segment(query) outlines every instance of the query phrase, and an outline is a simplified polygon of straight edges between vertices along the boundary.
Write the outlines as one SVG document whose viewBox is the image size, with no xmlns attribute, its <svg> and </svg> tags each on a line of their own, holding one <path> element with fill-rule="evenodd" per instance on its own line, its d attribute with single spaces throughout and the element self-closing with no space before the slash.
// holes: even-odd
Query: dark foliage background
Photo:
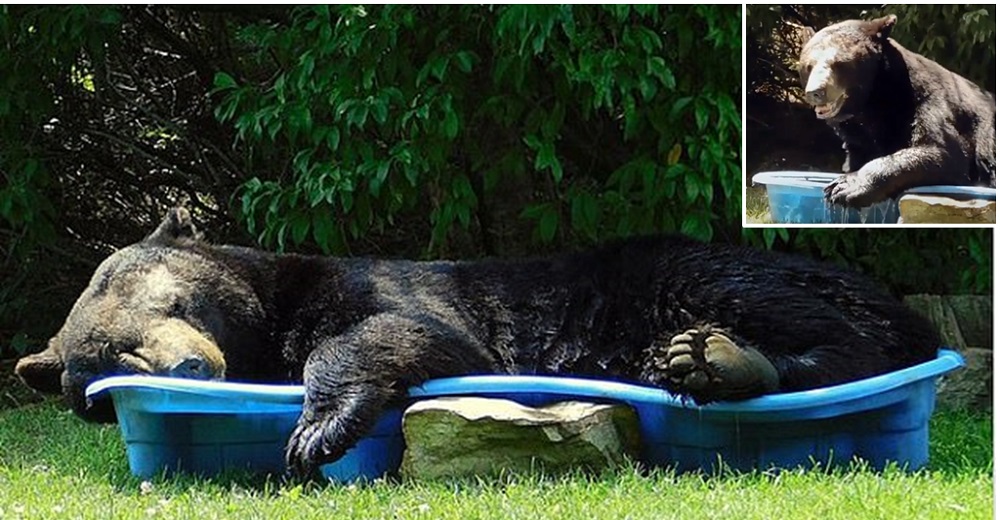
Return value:
<svg viewBox="0 0 1000 520">
<path fill-rule="evenodd" d="M 54 332 L 100 260 L 115 248 L 142 239 L 171 205 L 186 204 L 212 240 L 294 251 L 421 258 L 447 258 L 526 254 L 583 246 L 614 236 L 676 230 L 704 239 L 806 251 L 868 269 L 896 292 L 984 292 L 990 289 L 989 230 L 817 231 L 743 231 L 740 226 L 741 27 L 740 6 L 131 6 L 0 6 L 0 240 L 0 358 L 35 350 Z M 756 38 L 778 23 L 772 11 L 757 7 Z M 752 91 L 764 80 L 748 78 Z"/>
</svg>

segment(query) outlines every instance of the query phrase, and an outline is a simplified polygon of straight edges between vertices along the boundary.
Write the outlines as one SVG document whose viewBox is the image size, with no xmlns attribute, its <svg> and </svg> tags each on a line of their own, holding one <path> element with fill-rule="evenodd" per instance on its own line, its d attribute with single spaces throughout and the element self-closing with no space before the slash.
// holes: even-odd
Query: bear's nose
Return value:
<svg viewBox="0 0 1000 520">
<path fill-rule="evenodd" d="M 212 376 L 210 365 L 199 357 L 188 357 L 170 369 L 169 376 L 174 377 L 200 379 L 210 379 Z"/>
<path fill-rule="evenodd" d="M 805 98 L 808 104 L 816 106 L 826 104 L 826 88 L 817 88 L 810 91 L 805 92 Z"/>
</svg>

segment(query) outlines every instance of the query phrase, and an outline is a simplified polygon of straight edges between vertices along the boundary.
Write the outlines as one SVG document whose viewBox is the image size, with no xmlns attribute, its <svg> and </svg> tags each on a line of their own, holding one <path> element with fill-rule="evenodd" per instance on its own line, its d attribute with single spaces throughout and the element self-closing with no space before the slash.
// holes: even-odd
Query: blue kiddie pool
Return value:
<svg viewBox="0 0 1000 520">
<path fill-rule="evenodd" d="M 646 465 L 672 467 L 680 471 L 714 471 L 721 466 L 742 470 L 842 464 L 859 457 L 879 469 L 892 462 L 913 471 L 928 462 L 928 427 L 935 400 L 935 382 L 938 377 L 965 364 L 959 354 L 942 349 L 936 359 L 905 369 L 859 381 L 808 391 L 770 395 L 748 400 L 696 406 L 660 389 L 604 380 L 542 376 L 470 376 L 433 380 L 409 391 L 412 400 L 457 395 L 507 398 L 533 407 L 566 399 L 629 403 L 637 412 L 641 428 L 642 448 L 641 461 Z M 214 382 L 145 376 L 119 376 L 95 382 L 86 389 L 88 398 L 112 396 L 124 438 L 131 471 L 142 478 L 178 470 L 210 475 L 229 469 L 284 472 L 283 449 L 301 410 L 303 387 Z M 402 458 L 401 410 L 386 412 L 366 438 L 339 460 L 320 468 L 325 477 L 338 482 L 378 478 L 397 469 Z"/>
<path fill-rule="evenodd" d="M 823 189 L 841 175 L 837 173 L 790 171 L 760 172 L 752 177 L 753 185 L 762 185 L 766 188 L 772 219 L 777 223 L 890 224 L 898 223 L 899 213 L 897 201 L 893 199 L 886 200 L 867 208 L 853 209 L 828 205 L 824 198 Z M 903 194 L 942 195 L 962 200 L 975 199 L 996 200 L 996 189 L 990 188 L 967 186 L 928 186 L 906 190 Z"/>
</svg>

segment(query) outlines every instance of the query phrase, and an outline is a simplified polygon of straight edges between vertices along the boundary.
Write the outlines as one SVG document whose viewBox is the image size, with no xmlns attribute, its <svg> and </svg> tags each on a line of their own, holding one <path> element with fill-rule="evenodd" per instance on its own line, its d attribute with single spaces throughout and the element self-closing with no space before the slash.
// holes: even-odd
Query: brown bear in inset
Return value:
<svg viewBox="0 0 1000 520">
<path fill-rule="evenodd" d="M 971 185 L 995 187 L 996 163 L 996 113 L 994 96 L 935 62 L 904 48 L 888 36 L 897 19 L 892 15 L 869 21 L 849 20 L 826 27 L 811 37 L 801 52 L 799 70 L 806 101 L 814 107 L 817 117 L 830 125 L 842 140 L 847 156 L 842 176 L 825 188 L 826 198 L 833 203 L 855 207 L 864 207 L 898 195 L 908 188 L 931 185 Z"/>
</svg>

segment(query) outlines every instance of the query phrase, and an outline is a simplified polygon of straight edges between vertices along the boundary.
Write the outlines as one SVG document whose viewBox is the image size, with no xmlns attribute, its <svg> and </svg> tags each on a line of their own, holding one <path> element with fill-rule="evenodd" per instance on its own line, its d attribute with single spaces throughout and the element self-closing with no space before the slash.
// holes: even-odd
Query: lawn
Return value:
<svg viewBox="0 0 1000 520">
<path fill-rule="evenodd" d="M 746 221 L 750 224 L 766 224 L 773 223 L 771 216 L 765 188 L 761 186 L 755 187 L 748 187 L 745 189 L 746 205 Z"/>
<path fill-rule="evenodd" d="M 668 471 L 645 472 L 626 467 L 596 475 L 577 474 L 557 476 L 517 475 L 498 479 L 455 482 L 378 482 L 366 485 L 307 485 L 238 473 L 207 480 L 189 477 L 159 478 L 145 482 L 130 475 L 117 427 L 86 424 L 50 401 L 0 412 L 0 518 L 242 518 L 521 518 L 596 519 L 619 518 L 833 519 L 838 518 L 991 518 L 993 509 L 992 476 L 992 424 L 990 416 L 956 412 L 938 413 L 932 420 L 931 466 L 913 474 L 892 468 L 878 473 L 863 467 L 826 471 L 818 469 L 716 476 L 676 475 Z"/>
</svg>

